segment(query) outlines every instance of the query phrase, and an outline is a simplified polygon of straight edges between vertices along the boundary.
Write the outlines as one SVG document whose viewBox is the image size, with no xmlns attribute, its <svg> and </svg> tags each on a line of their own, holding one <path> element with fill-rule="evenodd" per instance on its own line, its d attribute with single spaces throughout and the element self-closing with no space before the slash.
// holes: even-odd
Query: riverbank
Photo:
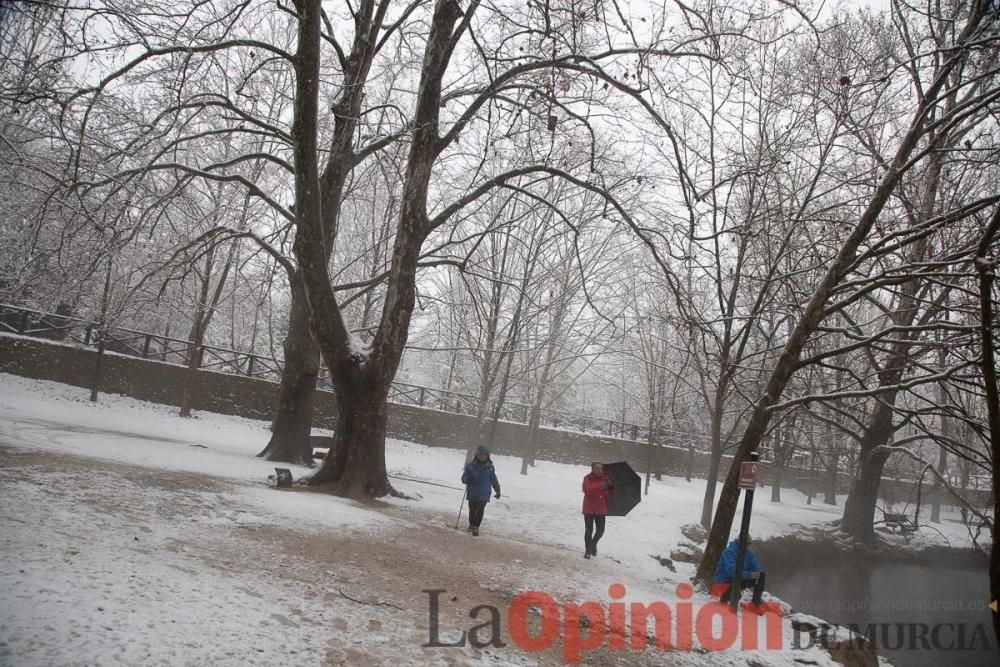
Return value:
<svg viewBox="0 0 1000 667">
<path fill-rule="evenodd" d="M 920 541 L 905 542 L 898 536 L 877 532 L 875 543 L 865 544 L 840 532 L 835 521 L 824 525 L 809 527 L 800 527 L 793 533 L 775 536 L 762 540 L 754 540 L 753 550 L 772 570 L 799 567 L 803 561 L 815 567 L 845 566 L 866 563 L 874 559 L 885 562 L 932 565 L 936 564 L 971 568 L 988 566 L 988 553 L 974 548 L 951 546 Z"/>
</svg>

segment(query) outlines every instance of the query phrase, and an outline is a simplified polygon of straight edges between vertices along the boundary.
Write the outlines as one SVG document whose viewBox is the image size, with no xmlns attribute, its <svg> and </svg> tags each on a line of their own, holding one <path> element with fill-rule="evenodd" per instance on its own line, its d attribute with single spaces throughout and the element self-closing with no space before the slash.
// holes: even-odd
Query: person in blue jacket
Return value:
<svg viewBox="0 0 1000 667">
<path fill-rule="evenodd" d="M 753 587 L 753 601 L 754 605 L 760 605 L 765 583 L 765 576 L 762 565 L 755 555 L 749 550 L 750 538 L 748 535 L 741 580 L 741 589 Z M 727 584 L 719 598 L 723 602 L 728 601 L 732 586 L 738 552 L 738 540 L 732 540 L 721 555 L 715 570 L 714 577 L 716 584 Z"/>
<path fill-rule="evenodd" d="M 486 506 L 489 502 L 491 486 L 495 492 L 495 496 L 498 500 L 501 496 L 500 487 L 490 455 L 489 449 L 482 445 L 477 448 L 475 457 L 466 465 L 462 477 L 462 483 L 467 486 L 467 497 L 469 505 L 469 525 L 467 530 L 477 537 Z"/>
</svg>

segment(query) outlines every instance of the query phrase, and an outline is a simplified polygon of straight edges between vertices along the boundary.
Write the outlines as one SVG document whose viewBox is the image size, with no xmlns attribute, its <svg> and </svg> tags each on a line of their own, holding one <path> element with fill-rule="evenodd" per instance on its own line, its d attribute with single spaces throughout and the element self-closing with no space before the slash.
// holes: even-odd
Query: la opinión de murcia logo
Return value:
<svg viewBox="0 0 1000 667">
<path fill-rule="evenodd" d="M 757 650 L 761 648 L 777 650 L 783 649 L 781 608 L 776 604 L 765 603 L 738 616 L 727 604 L 713 601 L 701 604 L 692 603 L 693 587 L 683 582 L 676 587 L 677 602 L 625 602 L 626 588 L 622 583 L 612 583 L 608 589 L 609 603 L 593 601 L 557 603 L 554 597 L 542 591 L 522 592 L 514 597 L 506 612 L 507 633 L 513 645 L 526 652 L 548 651 L 561 637 L 564 661 L 569 664 L 578 664 L 583 652 L 606 647 L 612 650 L 690 650 L 696 645 L 711 652 L 730 649 Z M 477 605 L 468 612 L 469 618 L 479 622 L 464 630 L 451 630 L 443 634 L 440 625 L 441 598 L 446 589 L 428 589 L 423 591 L 429 596 L 429 635 L 424 647 L 444 648 L 448 647 L 503 648 L 503 617 L 499 609 L 491 605 Z"/>
<path fill-rule="evenodd" d="M 499 608 L 487 604 L 474 606 L 467 615 L 475 623 L 466 629 L 440 628 L 441 597 L 447 589 L 427 589 L 429 619 L 427 648 L 471 647 L 481 649 L 506 647 L 504 625 L 506 619 L 506 637 L 519 649 L 526 652 L 547 651 L 561 640 L 563 660 L 568 664 L 577 664 L 585 652 L 599 649 L 640 651 L 653 650 L 692 650 L 695 646 L 708 651 L 739 650 L 805 650 L 817 645 L 828 646 L 831 641 L 842 649 L 845 645 L 893 650 L 990 650 L 990 634 L 982 624 L 944 623 L 880 623 L 836 625 L 821 624 L 807 631 L 793 625 L 791 647 L 784 645 L 781 606 L 772 602 L 742 605 L 743 613 L 736 614 L 729 605 L 716 601 L 693 603 L 693 586 L 683 583 L 676 585 L 676 602 L 625 602 L 626 587 L 616 582 L 608 587 L 609 603 L 593 601 L 558 603 L 551 594 L 530 590 L 516 595 L 503 616 Z"/>
</svg>

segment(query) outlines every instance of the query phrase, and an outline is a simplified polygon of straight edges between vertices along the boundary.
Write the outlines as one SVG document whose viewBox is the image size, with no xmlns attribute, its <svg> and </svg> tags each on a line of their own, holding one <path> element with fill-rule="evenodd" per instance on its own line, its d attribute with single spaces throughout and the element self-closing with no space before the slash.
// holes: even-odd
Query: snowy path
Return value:
<svg viewBox="0 0 1000 667">
<path fill-rule="evenodd" d="M 361 504 L 305 490 L 277 491 L 263 483 L 272 465 L 253 457 L 264 433 L 262 424 L 207 414 L 196 420 L 180 420 L 166 408 L 109 396 L 96 406 L 82 400 L 83 390 L 20 380 L 17 393 L 0 384 L 0 665 L 210 664 L 383 665 L 562 664 L 561 642 L 543 653 L 524 653 L 509 643 L 505 648 L 421 648 L 428 638 L 428 589 L 442 589 L 441 638 L 445 642 L 484 619 L 470 620 L 468 611 L 480 604 L 500 608 L 506 627 L 506 609 L 517 592 L 543 590 L 560 601 L 607 600 L 608 585 L 617 581 L 628 587 L 627 601 L 674 603 L 674 587 L 689 578 L 692 566 L 679 564 L 675 574 L 657 564 L 650 555 L 667 553 L 699 492 L 682 480 L 664 480 L 628 520 L 611 523 L 598 560 L 580 558 L 578 468 L 543 463 L 528 476 L 503 475 L 505 501 L 489 506 L 482 538 L 452 529 L 461 493 L 450 489 L 463 453 L 392 442 L 388 462 L 394 475 L 435 481 L 435 485 L 393 480 L 403 490 L 421 499 Z M 755 665 L 835 664 L 821 651 L 638 652 L 601 650 L 584 654 L 583 664 Z M 512 473 L 512 460 L 498 456 L 498 469 Z"/>
<path fill-rule="evenodd" d="M 426 614 L 426 600 L 413 576 L 412 561 L 423 560 L 441 568 L 432 578 L 468 590 L 460 562 L 418 558 L 427 544 L 390 548 L 400 540 L 372 539 L 363 532 L 305 532 L 284 528 L 262 519 L 252 506 L 233 501 L 230 485 L 219 478 L 150 470 L 78 457 L 0 446 L 0 553 L 0 664 L 22 665 L 167 664 L 411 664 L 427 634 L 415 621 Z M 452 649 L 459 664 L 477 662 L 478 653 Z M 386 605 L 370 606 L 349 601 L 346 597 Z"/>
</svg>

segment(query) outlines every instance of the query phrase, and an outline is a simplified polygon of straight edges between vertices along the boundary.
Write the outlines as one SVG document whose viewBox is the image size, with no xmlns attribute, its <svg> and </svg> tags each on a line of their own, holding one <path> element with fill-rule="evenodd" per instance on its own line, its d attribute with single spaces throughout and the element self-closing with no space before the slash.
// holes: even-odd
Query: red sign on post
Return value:
<svg viewBox="0 0 1000 667">
<path fill-rule="evenodd" d="M 741 465 L 738 486 L 739 489 L 745 489 L 750 490 L 755 489 L 758 471 L 758 463 L 754 462 L 743 462 Z"/>
</svg>

